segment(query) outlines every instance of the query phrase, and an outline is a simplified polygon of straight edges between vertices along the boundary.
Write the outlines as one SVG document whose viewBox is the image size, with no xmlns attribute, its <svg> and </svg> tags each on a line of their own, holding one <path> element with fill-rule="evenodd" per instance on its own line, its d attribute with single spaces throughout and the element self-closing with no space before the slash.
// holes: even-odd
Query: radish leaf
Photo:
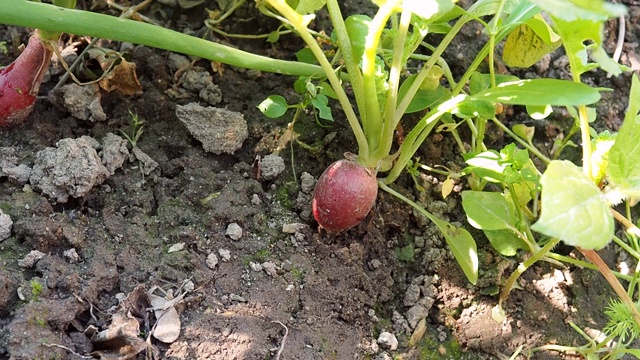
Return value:
<svg viewBox="0 0 640 360">
<path fill-rule="evenodd" d="M 581 247 L 587 249 L 599 249 L 607 245 L 613 236 L 614 224 L 613 218 L 606 200 L 597 186 L 583 173 L 579 167 L 568 161 L 561 161 L 557 160 L 551 162 L 541 178 L 542 191 L 541 195 L 542 205 L 542 213 L 538 221 L 531 226 L 532 229 L 543 234 L 560 239 L 569 245 Z"/>
<path fill-rule="evenodd" d="M 478 229 L 487 230 L 493 230 L 512 229 L 516 220 L 513 207 L 511 203 L 507 201 L 502 193 L 494 192 L 470 191 L 464 191 L 462 194 L 462 204 L 468 220 L 471 225 Z"/>
<path fill-rule="evenodd" d="M 480 93 L 476 94 L 470 97 L 509 104 L 520 105 L 537 105 L 541 106 L 548 105 L 557 106 L 580 105 L 591 104 L 596 102 L 601 98 L 598 90 L 587 85 L 566 80 L 552 79 L 534 79 L 530 80 L 521 80 L 512 82 L 504 83 Z"/>
<path fill-rule="evenodd" d="M 640 82 L 637 75 L 633 74 L 632 83 L 629 99 L 629 105 L 625 117 L 624 122 L 619 131 L 614 143 L 609 152 L 609 159 L 608 172 L 610 180 L 616 185 L 621 192 L 630 191 L 640 192 L 640 186 L 640 152 L 640 118 Z"/>
<path fill-rule="evenodd" d="M 277 118 L 285 114 L 288 109 L 288 105 L 284 97 L 277 95 L 271 95 L 257 106 L 260 111 L 266 116 L 270 118 Z"/>
</svg>

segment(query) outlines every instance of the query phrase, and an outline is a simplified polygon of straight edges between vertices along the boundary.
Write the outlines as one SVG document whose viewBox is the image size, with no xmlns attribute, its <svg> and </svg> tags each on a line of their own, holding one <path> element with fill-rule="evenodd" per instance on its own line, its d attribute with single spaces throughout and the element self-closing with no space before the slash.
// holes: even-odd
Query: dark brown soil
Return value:
<svg viewBox="0 0 640 360">
<path fill-rule="evenodd" d="M 440 217 L 467 227 L 478 241 L 481 273 L 478 286 L 469 285 L 435 226 L 396 199 L 381 192 L 374 210 L 361 225 L 337 236 L 319 232 L 309 213 L 309 194 L 301 180 L 304 171 L 317 178 L 328 164 L 355 148 L 353 137 L 335 106 L 336 123 L 318 127 L 311 116 L 302 117 L 296 125 L 302 141 L 318 151 L 287 145 L 279 153 L 287 168 L 273 180 L 257 177 L 255 157 L 273 154 L 291 117 L 270 121 L 255 107 L 270 94 L 279 94 L 294 102 L 293 78 L 223 67 L 223 72 L 213 72 L 210 63 L 200 60 L 193 63 L 211 75 L 223 99 L 215 106 L 244 114 L 249 136 L 234 154 L 208 154 L 175 114 L 176 106 L 194 102 L 209 106 L 193 91 L 178 99 L 167 94 L 167 90 L 180 88 L 165 52 L 137 46 L 131 53 L 144 91 L 135 97 L 103 92 L 101 103 L 108 120 L 99 122 L 82 121 L 53 106 L 46 98 L 39 99 L 32 115 L 22 126 L 0 129 L 0 154 L 10 148 L 18 163 L 33 168 L 37 153 L 65 138 L 76 139 L 86 135 L 100 141 L 109 133 L 130 132 L 130 111 L 144 120 L 144 131 L 137 146 L 160 165 L 146 175 L 140 162 L 132 158 L 83 196 L 60 204 L 25 181 L 0 176 L 0 209 L 14 221 L 10 238 L 0 242 L 0 359 L 74 359 L 100 349 L 84 333 L 89 326 L 108 329 L 120 300 L 142 285 L 147 290 L 157 286 L 178 296 L 182 283 L 191 282 L 193 287 L 176 306 L 181 322 L 179 338 L 171 344 L 149 339 L 160 359 L 314 359 L 495 359 L 545 344 L 576 345 L 586 342 L 568 323 L 600 331 L 606 322 L 603 311 L 613 293 L 604 279 L 596 272 L 571 267 L 560 269 L 544 263 L 527 270 L 506 303 L 507 320 L 500 325 L 491 319 L 491 310 L 497 303 L 496 288 L 528 254 L 508 259 L 495 253 L 482 234 L 468 225 L 457 193 L 442 201 L 439 178 L 432 178 L 424 194 L 415 189 L 410 178 L 401 178 L 394 187 Z M 596 72 L 585 82 L 613 89 L 598 106 L 598 127 L 616 130 L 623 117 L 630 80 L 629 74 L 610 79 Z M 424 144 L 420 157 L 428 165 L 464 166 L 462 158 L 449 135 L 434 135 Z M 289 59 L 301 44 L 294 37 L 285 37 L 273 47 L 263 42 L 228 40 L 239 48 Z M 622 61 L 638 67 L 637 41 L 640 37 L 640 7 L 632 3 Z M 0 57 L 0 63 L 7 64 L 15 55 L 14 36 L 25 43 L 27 32 L 0 26 L 0 41 L 7 41 L 9 53 Z M 471 59 L 469 43 L 480 42 L 475 28 L 468 28 L 448 55 Z M 567 119 L 559 116 L 537 125 L 540 144 L 553 145 L 546 130 L 563 131 Z M 173 16 L 182 26 L 202 30 L 203 6 Z M 273 23 L 265 22 L 256 30 L 231 19 L 225 32 L 268 32 Z M 417 321 L 426 318 L 426 335 L 413 347 L 408 342 Z M 393 333 L 400 343 L 397 351 L 375 343 L 381 332 Z M 154 315 L 140 316 L 140 339 L 145 340 L 155 319 Z M 573 359 L 571 355 L 538 351 L 532 359 Z M 32 267 L 18 265 L 34 249 L 44 254 Z M 498 147 L 511 141 L 493 128 L 490 141 Z M 552 66 L 543 75 L 565 77 L 553 64 L 560 60 L 560 53 L 550 58 Z M 608 29 L 607 51 L 612 52 L 617 27 L 614 21 Z M 242 229 L 241 237 L 234 241 L 226 232 L 232 222 Z M 613 267 L 619 259 L 614 250 L 607 248 L 601 253 Z M 54 75 L 43 86 L 41 95 L 52 89 L 60 75 Z M 255 15 L 252 5 L 235 14 L 241 18 Z M 294 233 L 283 233 L 283 225 L 303 223 Z M 514 108 L 515 116 L 507 121 L 528 121 Z M 541 76 L 534 70 L 517 74 L 522 77 Z M 321 141 L 334 132 L 336 137 L 326 144 Z M 359 2 L 349 2 L 349 9 L 360 9 Z M 184 245 L 179 251 L 169 251 L 174 244 Z M 219 260 L 211 267 L 212 254 Z M 118 49 L 120 44 L 102 44 Z"/>
</svg>

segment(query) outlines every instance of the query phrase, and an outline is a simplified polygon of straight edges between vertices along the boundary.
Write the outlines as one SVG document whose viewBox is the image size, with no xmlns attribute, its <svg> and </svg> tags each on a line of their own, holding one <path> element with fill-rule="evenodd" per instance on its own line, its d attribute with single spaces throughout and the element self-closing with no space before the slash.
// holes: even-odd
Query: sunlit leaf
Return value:
<svg viewBox="0 0 640 360">
<path fill-rule="evenodd" d="M 603 0 L 529 0 L 554 17 L 566 21 L 572 21 L 580 19 L 585 20 L 603 21 L 613 17 L 621 16 L 626 14 L 626 9 L 623 5 L 610 3 Z"/>
<path fill-rule="evenodd" d="M 526 110 L 530 117 L 536 120 L 542 120 L 549 116 L 552 112 L 552 107 L 549 105 L 527 105 Z"/>
<path fill-rule="evenodd" d="M 257 106 L 260 111 L 266 116 L 270 118 L 277 118 L 285 114 L 288 108 L 288 105 L 285 98 L 279 95 L 271 95 Z"/>
<path fill-rule="evenodd" d="M 542 207 L 542 213 L 538 221 L 531 226 L 532 229 L 548 236 L 560 239 L 569 245 L 581 247 L 587 249 L 599 249 L 607 245 L 613 236 L 614 226 L 613 217 L 607 202 L 600 190 L 581 170 L 578 166 L 568 161 L 555 160 L 551 162 L 541 178 L 542 191 L 541 195 Z"/>
<path fill-rule="evenodd" d="M 520 25 L 509 34 L 504 45 L 503 54 L 503 60 L 506 65 L 512 67 L 528 68 L 536 63 L 546 55 L 559 47 L 561 43 L 560 38 L 549 26 L 540 15 L 537 16 Z"/>
<path fill-rule="evenodd" d="M 469 83 L 469 94 L 473 95 L 486 90 L 491 87 L 491 74 L 483 74 L 476 72 L 474 72 L 471 77 Z M 521 80 L 517 77 L 512 75 L 506 75 L 496 74 L 495 79 L 496 85 L 504 83 L 516 81 Z"/>
<path fill-rule="evenodd" d="M 505 83 L 472 96 L 474 98 L 479 98 L 495 102 L 519 105 L 538 105 L 542 106 L 546 105 L 559 106 L 592 104 L 596 102 L 600 99 L 600 95 L 597 89 L 588 86 L 584 84 L 567 80 L 553 79 L 528 79 Z"/>
<path fill-rule="evenodd" d="M 349 38 L 350 39 L 353 53 L 355 59 L 361 59 L 363 54 L 367 36 L 372 19 L 366 15 L 359 14 L 349 16 L 345 20 L 345 24 Z"/>
<path fill-rule="evenodd" d="M 499 253 L 504 256 L 512 256 L 516 255 L 517 251 L 521 249 L 529 249 L 526 243 L 516 235 L 513 231 L 505 229 L 501 230 L 483 230 L 493 248 Z"/>
<path fill-rule="evenodd" d="M 323 8 L 326 3 L 326 0 L 299 0 L 297 6 L 295 7 L 295 11 L 303 15 L 312 14 Z"/>
<path fill-rule="evenodd" d="M 617 185 L 619 191 L 632 190 L 640 190 L 640 117 L 638 113 L 640 112 L 640 82 L 637 75 L 633 74 L 632 83 L 629 99 L 629 105 L 626 112 L 623 124 L 618 133 L 614 143 L 609 152 L 609 159 L 608 172 L 610 180 Z"/>
<path fill-rule="evenodd" d="M 478 191 L 462 191 L 462 204 L 468 220 L 470 224 L 476 228 L 484 230 L 497 230 L 510 229 L 514 228 L 516 219 L 514 213 L 513 205 L 507 201 L 502 193 Z"/>
</svg>

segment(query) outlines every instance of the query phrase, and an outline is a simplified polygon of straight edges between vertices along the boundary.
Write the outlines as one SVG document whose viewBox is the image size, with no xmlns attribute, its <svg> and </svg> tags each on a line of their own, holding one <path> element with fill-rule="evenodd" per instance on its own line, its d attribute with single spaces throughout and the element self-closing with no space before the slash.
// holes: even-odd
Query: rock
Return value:
<svg viewBox="0 0 640 360">
<path fill-rule="evenodd" d="M 293 234 L 301 232 L 307 229 L 309 229 L 309 225 L 302 223 L 292 223 L 288 224 L 284 224 L 282 228 L 282 232 L 285 233 L 289 234 Z"/>
<path fill-rule="evenodd" d="M 222 100 L 222 93 L 219 87 L 213 83 L 213 79 L 209 72 L 203 69 L 192 68 L 186 71 L 185 71 L 181 78 L 181 86 L 193 93 L 198 93 L 199 97 L 212 105 L 218 105 Z"/>
<path fill-rule="evenodd" d="M 249 266 L 254 272 L 259 272 L 263 270 L 263 268 L 261 264 L 253 262 L 251 262 L 250 261 Z"/>
<path fill-rule="evenodd" d="M 22 184 L 26 183 L 30 176 L 31 172 L 31 168 L 26 165 L 22 164 L 18 165 L 19 159 L 16 148 L 12 147 L 0 147 L 0 177 L 6 176 Z"/>
<path fill-rule="evenodd" d="M 13 222 L 9 215 L 3 213 L 3 212 L 0 208 L 0 242 L 10 237 L 13 224 Z"/>
<path fill-rule="evenodd" d="M 226 235 L 233 240 L 238 240 L 242 238 L 243 232 L 242 228 L 236 223 L 232 223 L 230 224 L 229 224 L 226 230 L 225 235 Z"/>
<path fill-rule="evenodd" d="M 412 306 L 416 304 L 420 298 L 420 288 L 418 285 L 414 284 L 410 284 L 405 293 L 405 294 L 403 302 L 405 306 Z"/>
<path fill-rule="evenodd" d="M 307 194 L 311 194 L 314 189 L 316 181 L 316 179 L 310 174 L 306 172 L 303 172 L 300 178 L 301 180 L 301 190 L 302 192 Z"/>
<path fill-rule="evenodd" d="M 66 250 L 63 252 L 63 256 L 71 263 L 76 263 L 80 261 L 80 257 L 75 248 L 71 248 L 71 249 Z"/>
<path fill-rule="evenodd" d="M 415 328 L 418 322 L 423 319 L 428 315 L 428 310 L 430 309 L 426 309 L 423 305 L 417 304 L 413 306 L 407 311 L 406 316 L 408 322 L 411 327 L 411 328 Z"/>
<path fill-rule="evenodd" d="M 142 167 L 142 172 L 146 175 L 148 175 L 159 166 L 158 162 L 152 159 L 151 157 L 136 146 L 132 147 L 132 152 L 135 158 L 141 163 Z"/>
<path fill-rule="evenodd" d="M 213 270 L 216 266 L 218 264 L 218 260 L 217 256 L 213 253 L 211 253 L 207 256 L 206 261 L 206 263 L 209 268 Z"/>
<path fill-rule="evenodd" d="M 37 262 L 43 258 L 46 254 L 37 250 L 33 250 L 22 259 L 18 261 L 18 265 L 21 267 L 26 268 L 30 268 L 34 266 Z"/>
<path fill-rule="evenodd" d="M 100 121 L 104 121 L 107 117 L 100 103 L 101 99 L 100 89 L 98 84 L 93 84 L 80 86 L 74 82 L 53 90 L 49 94 L 49 100 L 60 109 L 68 112 L 74 117 L 83 120 L 88 120 L 92 122 Z"/>
<path fill-rule="evenodd" d="M 229 111 L 225 109 L 209 107 L 204 107 L 195 103 L 191 103 L 184 106 L 177 105 L 176 115 L 185 125 L 193 137 L 202 143 L 204 150 L 216 154 L 228 153 L 231 154 L 240 148 L 245 139 L 248 137 L 248 129 L 246 121 L 241 113 Z"/>
<path fill-rule="evenodd" d="M 392 351 L 397 350 L 398 346 L 398 341 L 394 334 L 387 332 L 382 332 L 379 336 L 377 340 L 377 343 L 382 346 L 387 348 Z"/>
<path fill-rule="evenodd" d="M 261 264 L 261 265 L 264 271 L 270 276 L 275 276 L 277 273 L 277 269 L 275 263 L 271 262 L 265 262 Z"/>
<path fill-rule="evenodd" d="M 129 156 L 129 152 L 127 146 L 127 140 L 123 139 L 123 138 L 112 133 L 107 133 L 102 140 L 102 150 L 98 153 L 102 160 L 102 164 L 106 167 L 110 174 L 113 175 L 117 169 L 121 168 L 124 163 Z"/>
<path fill-rule="evenodd" d="M 228 262 L 230 259 L 230 251 L 226 249 L 219 249 L 218 252 L 224 262 Z"/>
<path fill-rule="evenodd" d="M 69 196 L 77 198 L 84 196 L 95 186 L 100 184 L 109 177 L 109 171 L 103 164 L 97 153 L 88 140 L 83 137 L 78 139 L 62 139 L 56 144 L 57 148 L 47 148 L 37 153 L 35 158 L 33 170 L 29 181 L 34 188 L 51 197 L 59 203 L 67 203 Z"/>
<path fill-rule="evenodd" d="M 279 155 L 271 154 L 264 157 L 260 162 L 260 170 L 261 178 L 268 181 L 274 179 L 281 173 L 285 170 L 285 164 L 283 159 Z"/>
</svg>

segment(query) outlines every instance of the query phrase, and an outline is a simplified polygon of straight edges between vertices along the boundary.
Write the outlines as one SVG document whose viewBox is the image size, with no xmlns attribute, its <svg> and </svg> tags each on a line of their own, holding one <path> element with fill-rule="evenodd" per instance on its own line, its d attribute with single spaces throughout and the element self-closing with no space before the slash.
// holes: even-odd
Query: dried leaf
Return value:
<svg viewBox="0 0 640 360">
<path fill-rule="evenodd" d="M 129 96 L 141 93 L 142 91 L 142 87 L 137 78 L 136 71 L 136 63 L 128 62 L 124 59 L 121 59 L 121 62 L 105 75 L 99 82 L 100 87 L 105 91 L 109 92 L 116 90 L 124 95 Z"/>
</svg>

